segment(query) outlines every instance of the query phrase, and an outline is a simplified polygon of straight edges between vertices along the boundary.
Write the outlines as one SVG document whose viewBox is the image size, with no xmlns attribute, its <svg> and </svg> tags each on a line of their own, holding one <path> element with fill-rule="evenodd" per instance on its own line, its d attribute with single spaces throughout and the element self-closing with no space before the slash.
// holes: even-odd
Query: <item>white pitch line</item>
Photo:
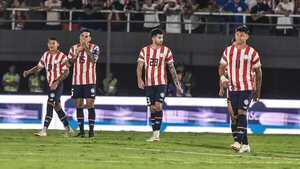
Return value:
<svg viewBox="0 0 300 169">
<path fill-rule="evenodd" d="M 121 148 L 119 149 L 132 150 L 144 151 L 161 152 L 174 153 L 189 154 L 196 155 L 213 156 L 231 157 L 243 157 L 261 159 L 265 159 L 276 160 L 274 159 L 280 160 L 278 159 L 283 160 L 283 159 L 293 161 L 299 161 L 300 164 L 300 160 L 299 159 L 284 157 L 277 157 L 259 156 L 251 156 L 251 154 L 236 154 L 238 155 L 231 154 L 227 154 L 209 153 L 194 152 L 188 151 L 180 151 L 176 150 L 172 151 L 171 150 L 153 149 L 145 149 L 141 148 L 125 147 L 126 148 Z"/>
<path fill-rule="evenodd" d="M 294 162 L 290 161 L 291 162 L 285 161 L 281 162 L 275 161 L 269 162 L 271 161 L 254 161 L 256 162 L 250 161 L 241 161 L 237 162 L 233 161 L 220 161 L 217 163 L 216 162 L 215 160 L 205 161 L 198 161 L 190 162 L 177 160 L 171 159 L 159 159 L 156 161 L 171 162 L 176 165 L 183 164 L 188 165 L 188 164 L 192 165 L 193 164 L 197 164 L 201 163 L 202 164 L 204 163 L 209 164 L 229 164 L 233 165 L 252 164 L 277 164 L 275 165 L 282 164 L 299 164 Z M 100 160 L 94 159 L 96 160 L 82 159 L 62 159 L 64 160 L 60 160 L 65 163 L 68 162 L 74 163 L 75 162 L 84 163 L 89 162 L 93 163 L 97 162 L 104 163 L 119 163 L 138 164 L 145 164 L 145 161 L 137 161 L 139 160 L 133 161 L 128 161 L 127 159 L 121 160 Z M 20 159 L 24 162 L 45 162 L 44 159 L 39 159 L 41 160 L 35 159 L 30 159 L 26 158 L 28 159 Z M 17 159 L 2 158 L 2 160 L 0 157 L 0 161 L 4 162 L 13 160 L 13 162 L 16 162 Z M 47 161 L 48 163 L 53 161 L 57 162 L 57 159 L 47 159 Z M 146 162 L 147 160 L 150 164 L 151 161 L 149 159 L 151 158 L 147 158 Z"/>
<path fill-rule="evenodd" d="M 145 151 L 169 153 L 177 153 L 184 154 L 199 155 L 208 156 L 227 157 L 241 157 L 257 159 L 279 160 L 288 160 L 294 162 L 300 162 L 300 160 L 296 159 L 298 156 L 294 158 L 286 157 L 279 157 L 261 156 L 254 156 L 250 154 L 223 154 L 215 153 L 197 152 L 189 151 L 171 150 L 157 149 L 143 148 L 125 147 L 118 147 L 111 146 L 107 147 L 102 147 L 105 148 L 111 149 L 111 148 L 115 149 L 132 150 L 141 151 Z M 13 155 L 19 155 L 19 153 L 13 153 L 11 152 L 8 154 Z M 3 154 L 0 152 L 1 155 L 8 155 L 7 153 Z M 278 162 L 278 164 L 282 164 L 284 162 L 280 161 L 282 162 Z M 28 153 L 28 155 L 33 155 L 33 153 Z M 275 162 L 269 162 L 272 164 L 274 163 L 275 165 Z M 261 154 L 267 154 L 265 153 L 261 152 L 263 153 Z M 69 146 L 67 143 L 66 146 Z M 96 153 L 99 154 L 103 154 L 101 153 Z M 144 158 L 139 158 L 142 159 Z M 9 144 L 11 144 L 10 142 Z M 134 158 L 133 156 L 132 158 Z M 138 159 L 137 157 L 136 159 Z"/>
</svg>

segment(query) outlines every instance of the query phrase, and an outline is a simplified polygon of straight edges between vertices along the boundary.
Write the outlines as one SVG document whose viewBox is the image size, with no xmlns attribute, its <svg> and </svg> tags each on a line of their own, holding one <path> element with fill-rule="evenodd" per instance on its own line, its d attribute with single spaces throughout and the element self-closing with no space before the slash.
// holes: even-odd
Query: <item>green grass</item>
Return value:
<svg viewBox="0 0 300 169">
<path fill-rule="evenodd" d="M 121 132 L 98 132 L 95 140 L 76 138 L 64 138 L 61 131 L 49 131 L 49 137 L 39 138 L 32 135 L 33 130 L 0 130 L 0 169 L 73 169 L 77 168 L 88 169 L 161 169 L 219 169 L 256 169 L 260 168 L 277 169 L 300 169 L 300 136 L 274 135 L 266 135 L 258 136 L 250 135 L 250 142 L 253 153 L 240 155 L 231 151 L 228 146 L 233 142 L 229 134 L 205 134 L 183 133 L 168 133 L 162 134 L 161 142 L 152 143 L 148 143 L 144 141 L 151 133 Z"/>
</svg>

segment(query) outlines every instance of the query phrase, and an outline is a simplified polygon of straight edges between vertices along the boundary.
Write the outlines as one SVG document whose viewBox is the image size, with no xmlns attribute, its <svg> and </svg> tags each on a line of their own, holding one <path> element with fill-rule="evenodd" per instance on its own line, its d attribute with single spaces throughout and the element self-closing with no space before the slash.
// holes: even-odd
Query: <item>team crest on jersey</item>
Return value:
<svg viewBox="0 0 300 169">
<path fill-rule="evenodd" d="M 160 97 L 164 98 L 165 97 L 165 93 L 160 93 Z"/>
<path fill-rule="evenodd" d="M 91 88 L 91 93 L 95 93 L 95 89 L 93 88 Z"/>
<path fill-rule="evenodd" d="M 53 97 L 51 98 L 55 97 L 55 93 L 50 93 L 50 97 Z"/>
<path fill-rule="evenodd" d="M 250 101 L 247 99 L 246 99 L 243 101 L 244 105 L 249 105 Z"/>
<path fill-rule="evenodd" d="M 160 58 L 164 57 L 164 55 L 165 54 L 161 53 L 159 55 Z"/>
<path fill-rule="evenodd" d="M 54 63 L 54 64 L 58 64 L 59 62 L 59 60 L 55 60 Z"/>
<path fill-rule="evenodd" d="M 248 60 L 250 58 L 249 55 L 244 55 L 244 60 Z"/>
</svg>

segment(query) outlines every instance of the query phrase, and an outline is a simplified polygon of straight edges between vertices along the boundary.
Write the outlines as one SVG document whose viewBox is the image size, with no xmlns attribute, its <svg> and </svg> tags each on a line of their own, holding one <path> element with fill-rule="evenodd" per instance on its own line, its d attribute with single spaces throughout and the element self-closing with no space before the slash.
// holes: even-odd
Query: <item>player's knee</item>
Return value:
<svg viewBox="0 0 300 169">
<path fill-rule="evenodd" d="M 151 113 L 152 112 L 156 112 L 156 108 L 155 105 L 151 105 L 150 108 Z"/>
<path fill-rule="evenodd" d="M 94 108 L 94 100 L 92 99 L 88 99 L 87 102 L 87 108 L 89 109 Z"/>
<path fill-rule="evenodd" d="M 78 99 L 77 101 L 76 99 L 76 108 L 84 108 L 84 103 L 82 99 Z"/>
<path fill-rule="evenodd" d="M 47 104 L 53 107 L 55 106 L 54 101 L 55 100 L 48 99 L 48 100 Z"/>
<path fill-rule="evenodd" d="M 237 124 L 237 119 L 238 119 L 236 115 L 232 115 L 231 118 L 231 123 L 233 124 Z"/>
<path fill-rule="evenodd" d="M 248 113 L 244 110 L 240 109 L 238 111 L 238 115 L 242 115 L 246 116 L 247 114 Z"/>
<path fill-rule="evenodd" d="M 162 110 L 162 104 L 160 102 L 156 102 L 155 104 L 155 108 L 156 112 L 161 112 Z"/>
<path fill-rule="evenodd" d="M 56 103 L 55 102 L 54 107 L 55 111 L 58 111 L 62 109 L 60 102 Z"/>
</svg>

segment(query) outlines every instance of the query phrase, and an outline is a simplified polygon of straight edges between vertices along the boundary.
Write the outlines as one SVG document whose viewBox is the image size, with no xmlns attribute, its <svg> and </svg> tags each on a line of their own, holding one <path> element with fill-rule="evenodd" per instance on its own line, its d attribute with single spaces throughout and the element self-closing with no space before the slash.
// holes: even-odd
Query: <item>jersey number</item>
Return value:
<svg viewBox="0 0 300 169">
<path fill-rule="evenodd" d="M 85 59 L 84 55 L 81 55 L 79 59 L 79 61 L 81 64 L 85 63 Z"/>
<path fill-rule="evenodd" d="M 156 66 L 154 67 L 158 66 L 158 59 L 155 59 L 151 58 L 150 61 L 150 66 Z"/>
</svg>

